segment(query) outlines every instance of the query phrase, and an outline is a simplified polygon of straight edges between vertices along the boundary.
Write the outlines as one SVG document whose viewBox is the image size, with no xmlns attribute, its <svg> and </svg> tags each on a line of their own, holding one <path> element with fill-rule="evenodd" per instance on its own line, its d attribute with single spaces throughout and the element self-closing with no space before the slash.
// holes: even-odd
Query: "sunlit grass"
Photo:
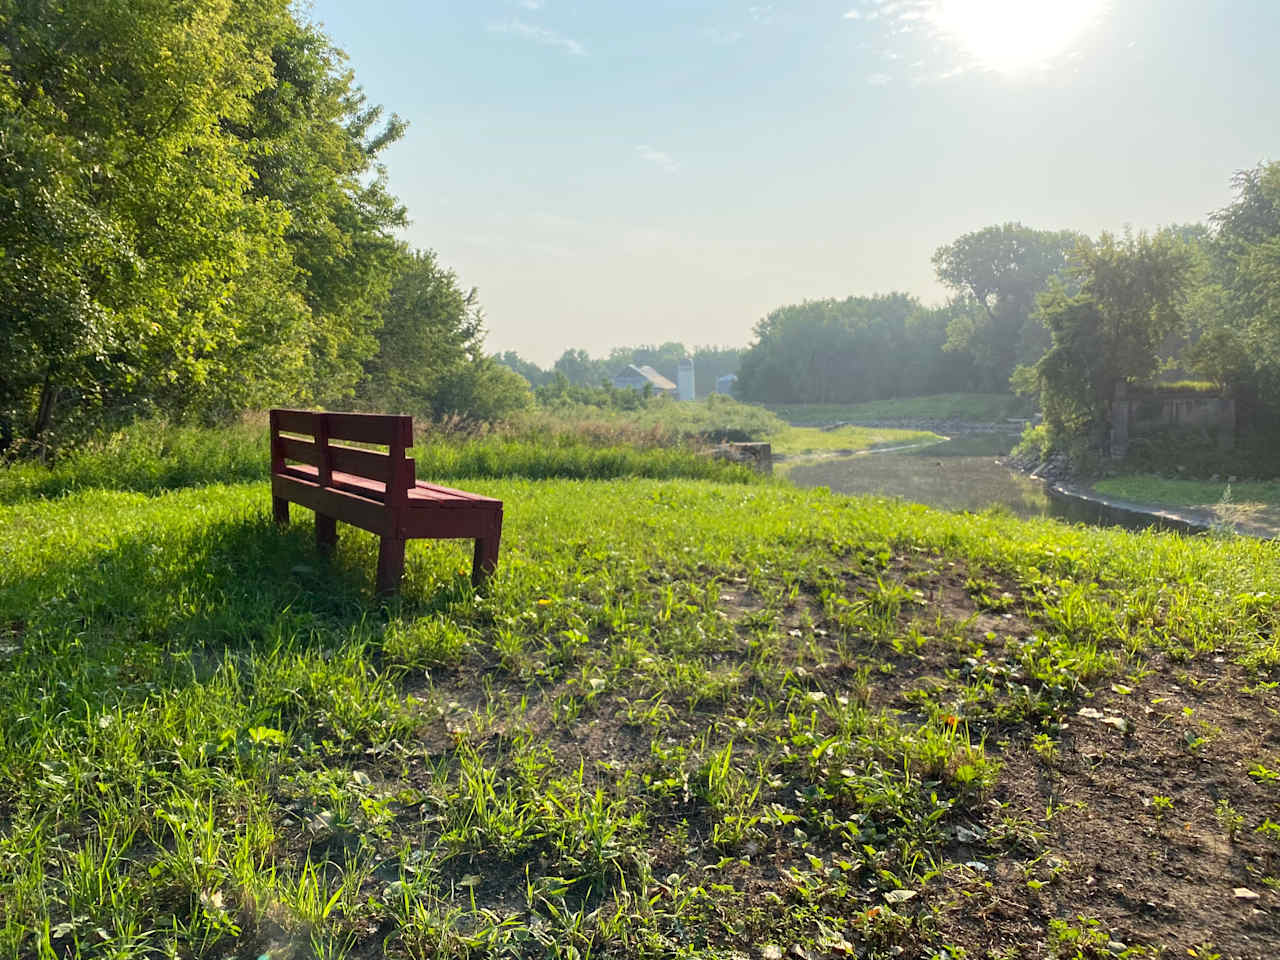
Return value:
<svg viewBox="0 0 1280 960">
<path fill-rule="evenodd" d="M 1259 504 L 1273 506 L 1280 505 L 1280 482 L 1241 482 L 1186 480 L 1147 475 L 1126 475 L 1098 480 L 1094 485 L 1095 489 L 1108 496 L 1139 502 L 1179 507 L 1212 507 L 1226 500 L 1237 505 Z"/>
<path fill-rule="evenodd" d="M 814 427 L 787 427 L 768 437 L 775 452 L 791 456 L 820 453 L 855 452 L 879 448 L 929 444 L 939 442 L 942 438 L 932 432 L 883 428 L 870 428 L 850 426 L 844 426 L 833 429 L 825 430 Z"/>
<path fill-rule="evenodd" d="M 1191 668 L 1224 656 L 1265 681 L 1280 663 L 1273 635 L 1280 596 L 1280 555 L 1272 544 L 1243 539 L 1212 541 L 939 512 L 906 503 L 763 485 L 680 480 L 474 478 L 467 486 L 507 504 L 499 570 L 484 595 L 468 586 L 468 543 L 411 543 L 403 598 L 384 606 L 371 597 L 376 540 L 344 527 L 333 559 L 316 554 L 306 512 L 286 531 L 272 525 L 265 482 L 208 483 L 146 493 L 95 489 L 86 467 L 58 500 L 14 497 L 0 513 L 0 955 L 365 956 L 595 955 L 758 954 L 760 944 L 799 944 L 812 955 L 855 941 L 871 955 L 938 955 L 954 890 L 956 829 L 987 824 L 992 838 L 980 855 L 1041 877 L 1043 854 L 998 841 L 1002 810 L 991 802 L 1007 756 L 1064 721 L 1092 693 L 1165 657 Z M 1214 775 L 1247 780 L 1246 766 Z"/>
</svg>

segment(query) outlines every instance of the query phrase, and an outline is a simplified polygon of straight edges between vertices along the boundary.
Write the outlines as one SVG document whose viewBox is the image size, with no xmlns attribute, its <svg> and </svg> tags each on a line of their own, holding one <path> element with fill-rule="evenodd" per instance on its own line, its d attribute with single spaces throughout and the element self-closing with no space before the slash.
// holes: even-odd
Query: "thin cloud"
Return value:
<svg viewBox="0 0 1280 960">
<path fill-rule="evenodd" d="M 870 86 L 884 86 L 890 83 L 892 79 L 890 75 L 883 73 L 875 73 L 868 76 L 867 81 Z"/>
<path fill-rule="evenodd" d="M 678 169 L 679 165 L 675 159 L 665 152 L 646 145 L 641 145 L 636 148 L 638 156 L 642 159 L 669 173 L 673 172 Z"/>
<path fill-rule="evenodd" d="M 562 49 L 575 56 L 586 56 L 585 46 L 572 38 L 550 29 L 514 19 L 489 26 L 491 32 L 507 34 L 522 37 L 544 46 Z"/>
<path fill-rule="evenodd" d="M 713 44 L 719 46 L 730 46 L 739 42 L 743 39 L 744 35 L 741 31 L 733 30 L 727 30 L 719 28 L 708 28 L 703 31 L 705 37 Z"/>
</svg>

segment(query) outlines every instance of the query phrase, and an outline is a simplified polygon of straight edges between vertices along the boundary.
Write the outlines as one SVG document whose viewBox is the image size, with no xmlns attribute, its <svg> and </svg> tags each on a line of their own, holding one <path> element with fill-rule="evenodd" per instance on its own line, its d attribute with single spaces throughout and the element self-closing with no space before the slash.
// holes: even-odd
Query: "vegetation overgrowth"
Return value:
<svg viewBox="0 0 1280 960">
<path fill-rule="evenodd" d="M 1280 557 L 1271 543 L 1078 528 L 787 488 L 684 480 L 477 480 L 471 486 L 507 502 L 500 569 L 484 594 L 468 587 L 463 544 L 412 543 L 404 597 L 383 605 L 370 599 L 375 539 L 344 527 L 333 559 L 315 553 L 306 516 L 281 531 L 269 521 L 267 484 L 254 480 L 145 493 L 115 490 L 109 459 L 56 500 L 11 485 L 0 518 L 0 953 L 19 956 L 638 956 L 1085 957 L 1182 955 L 1261 958 L 1280 930 L 1274 910 L 1280 879 L 1280 757 L 1260 718 L 1276 718 Z"/>
<path fill-rule="evenodd" d="M 419 426 L 415 445 L 408 453 L 415 458 L 417 478 L 441 482 L 474 478 L 517 476 L 533 479 L 554 478 L 592 480 L 627 477 L 716 479 L 725 482 L 762 482 L 762 476 L 740 465 L 713 458 L 662 433 L 621 424 L 612 429 L 595 429 L 583 424 L 561 424 L 561 430 L 538 429 L 526 421 L 491 430 L 452 423 Z M 0 503 L 12 503 L 34 496 L 52 497 L 95 488 L 152 493 L 179 487 L 267 479 L 269 459 L 265 418 L 251 417 L 230 428 L 177 426 L 160 421 L 142 421 L 60 459 L 52 467 L 22 462 L 0 471 Z"/>
</svg>

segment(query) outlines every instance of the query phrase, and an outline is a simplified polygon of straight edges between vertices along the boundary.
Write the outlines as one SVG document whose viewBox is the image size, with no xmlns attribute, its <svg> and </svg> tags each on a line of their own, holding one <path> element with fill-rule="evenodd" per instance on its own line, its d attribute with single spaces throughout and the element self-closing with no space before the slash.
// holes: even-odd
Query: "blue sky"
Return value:
<svg viewBox="0 0 1280 960">
<path fill-rule="evenodd" d="M 933 250 L 969 230 L 1013 219 L 1040 228 L 1096 232 L 1197 220 L 1229 201 L 1232 172 L 1280 156 L 1280 4 L 1272 0 L 904 0 L 775 3 L 510 0 L 443 2 L 316 0 L 310 13 L 345 51 L 369 98 L 410 121 L 408 132 L 386 155 L 391 187 L 410 209 L 409 242 L 435 250 L 467 286 L 478 286 L 493 350 L 513 349 L 546 365 L 571 345 L 599 354 L 616 345 L 681 340 L 688 344 L 746 345 L 754 323 L 775 306 L 815 298 L 904 290 L 933 303 L 944 298 L 929 264 Z"/>
</svg>

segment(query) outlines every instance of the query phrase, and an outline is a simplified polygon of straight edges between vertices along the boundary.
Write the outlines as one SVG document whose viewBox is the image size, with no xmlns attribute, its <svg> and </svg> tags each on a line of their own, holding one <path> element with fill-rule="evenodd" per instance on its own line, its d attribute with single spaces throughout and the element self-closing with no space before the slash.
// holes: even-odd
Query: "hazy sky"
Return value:
<svg viewBox="0 0 1280 960">
<path fill-rule="evenodd" d="M 934 249 L 967 231 L 1013 219 L 1038 228 L 1097 231 L 1197 220 L 1229 201 L 1232 172 L 1280 156 L 1280 0 L 856 0 L 765 3 L 571 0 L 315 0 L 312 14 L 345 51 L 369 97 L 410 121 L 406 137 L 386 154 L 391 187 L 410 210 L 409 241 L 434 250 L 481 294 L 492 351 L 511 349 L 546 365 L 571 345 L 599 354 L 614 346 L 677 340 L 693 344 L 746 345 L 754 323 L 775 306 L 816 298 L 904 290 L 933 303 L 943 298 L 929 262 Z"/>
</svg>

